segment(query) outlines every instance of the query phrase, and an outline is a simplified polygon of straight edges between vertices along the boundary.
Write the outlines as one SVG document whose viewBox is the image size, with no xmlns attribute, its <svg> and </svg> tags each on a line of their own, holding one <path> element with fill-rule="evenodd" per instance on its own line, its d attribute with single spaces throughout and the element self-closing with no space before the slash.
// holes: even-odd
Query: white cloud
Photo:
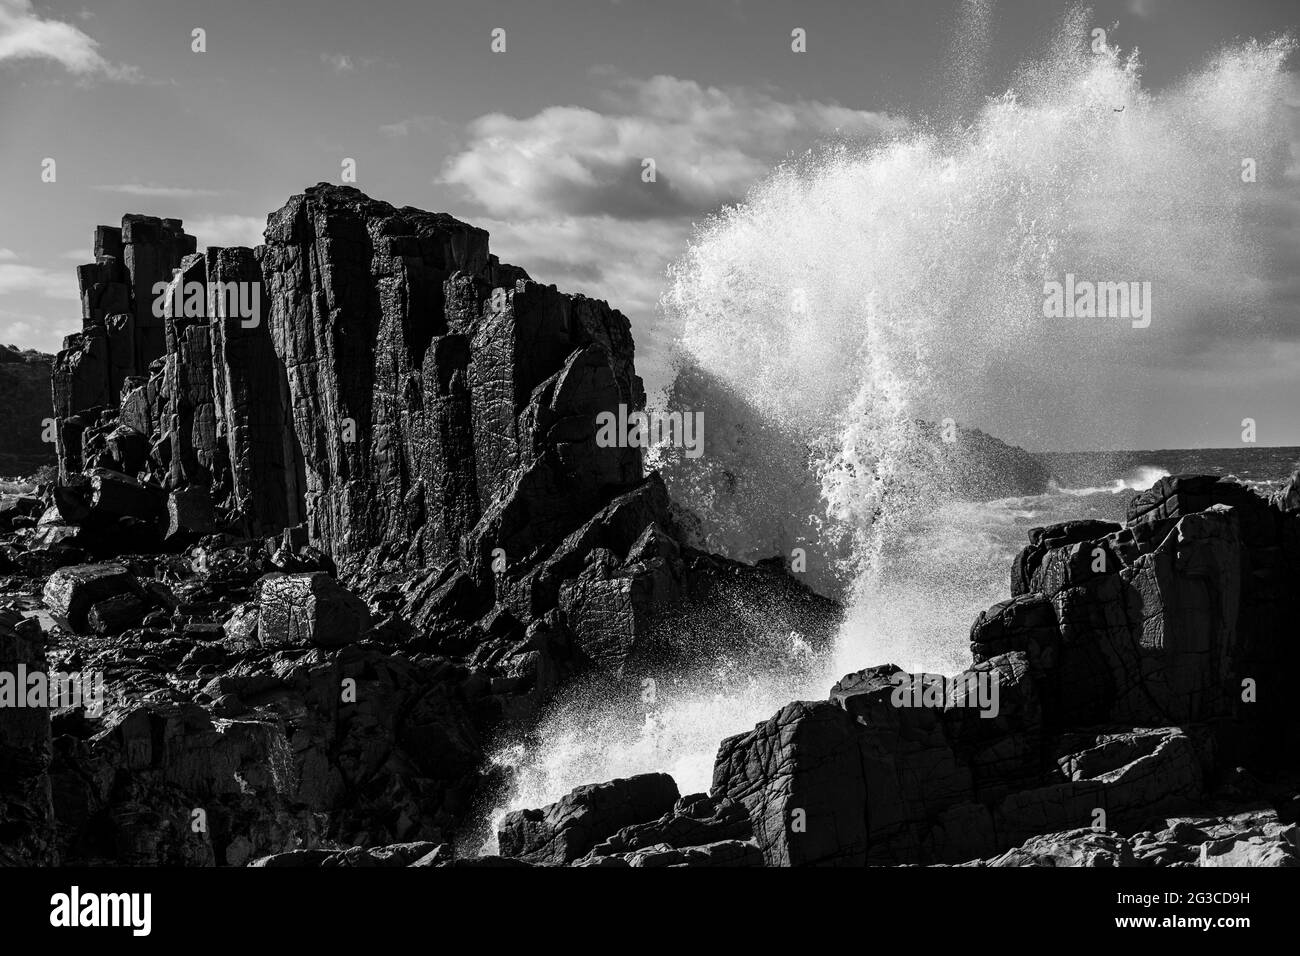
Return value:
<svg viewBox="0 0 1300 956">
<path fill-rule="evenodd" d="M 31 0 L 0 0 L 0 60 L 45 59 L 56 61 L 71 73 L 84 78 L 99 75 L 118 80 L 138 81 L 141 77 L 137 68 L 110 62 L 98 52 L 98 42 L 78 28 L 66 22 L 41 17 L 35 12 Z"/>
<path fill-rule="evenodd" d="M 495 216 L 610 215 L 627 220 L 696 215 L 742 197 L 747 187 L 785 157 L 830 138 L 876 138 L 903 130 L 904 122 L 889 115 L 810 100 L 783 101 L 770 93 L 739 87 L 717 88 L 663 75 L 644 80 L 621 77 L 605 71 L 598 78 L 609 84 L 603 111 L 574 106 L 555 106 L 522 120 L 498 113 L 483 116 L 471 123 L 469 147 L 447 160 L 441 181 L 464 187 L 472 197 Z M 646 184 L 642 178 L 645 159 L 654 159 L 656 182 Z"/>
<path fill-rule="evenodd" d="M 474 218 L 474 224 L 489 230 L 492 251 L 504 261 L 524 267 L 535 281 L 555 285 L 561 290 L 604 300 L 631 318 L 637 349 L 637 367 L 652 394 L 667 384 L 669 331 L 661 328 L 657 302 L 662 290 L 666 265 L 685 245 L 691 227 L 688 221 L 661 220 L 642 222 L 630 229 L 628 222 L 607 216 L 587 217 L 564 216 L 521 221 Z"/>
<path fill-rule="evenodd" d="M 189 198 L 222 195 L 221 191 L 180 187 L 172 187 L 154 184 L 145 184 L 129 183 L 127 184 L 101 185 L 94 186 L 96 190 L 144 197 L 163 198 Z"/>
<path fill-rule="evenodd" d="M 365 70 L 377 65 L 394 66 L 395 64 L 380 57 L 360 57 L 342 53 L 327 53 L 321 52 L 320 57 L 321 62 L 326 63 L 335 73 L 351 73 L 361 70 Z"/>
<path fill-rule="evenodd" d="M 25 294 L 34 293 L 49 298 L 76 301 L 80 298 L 76 283 L 75 274 L 72 270 L 52 270 L 24 264 L 6 259 L 0 262 L 0 295 Z"/>
<path fill-rule="evenodd" d="M 54 353 L 61 349 L 63 337 L 79 330 L 81 325 L 79 314 L 75 314 L 61 323 L 57 323 L 41 315 L 0 309 L 0 343 L 17 344 L 24 348 L 34 348 L 45 353 Z"/>
<path fill-rule="evenodd" d="M 657 309 L 668 263 L 684 248 L 693 222 L 725 203 L 736 201 L 775 165 L 828 139 L 875 139 L 901 132 L 907 124 L 889 115 L 810 100 L 783 100 L 770 92 L 737 87 L 715 88 L 669 76 L 629 79 L 605 69 L 596 78 L 608 88 L 598 109 L 559 105 L 522 119 L 491 113 L 470 123 L 468 146 L 445 163 L 440 181 L 460 186 L 487 215 L 466 213 L 466 218 L 490 231 L 494 253 L 525 268 L 537 280 L 608 301 L 630 317 L 638 347 L 638 368 L 652 394 L 668 382 L 667 346 L 672 337 Z M 643 159 L 654 158 L 656 181 L 643 183 Z"/>
<path fill-rule="evenodd" d="M 233 214 L 219 215 L 193 218 L 185 221 L 186 231 L 197 238 L 199 248 L 245 246 L 250 248 L 264 243 L 263 233 L 267 222 L 266 216 L 249 216 Z"/>
<path fill-rule="evenodd" d="M 351 72 L 355 70 L 355 65 L 351 57 L 345 54 L 332 54 L 320 53 L 321 61 L 327 64 L 336 72 Z"/>
<path fill-rule="evenodd" d="M 405 137 L 414 132 L 431 132 L 449 130 L 451 125 L 436 115 L 419 115 L 406 118 L 396 122 L 380 126 L 379 130 L 381 134 L 392 137 Z"/>
<path fill-rule="evenodd" d="M 0 261 L 9 261 L 18 258 L 12 250 L 5 248 L 0 248 Z"/>
</svg>

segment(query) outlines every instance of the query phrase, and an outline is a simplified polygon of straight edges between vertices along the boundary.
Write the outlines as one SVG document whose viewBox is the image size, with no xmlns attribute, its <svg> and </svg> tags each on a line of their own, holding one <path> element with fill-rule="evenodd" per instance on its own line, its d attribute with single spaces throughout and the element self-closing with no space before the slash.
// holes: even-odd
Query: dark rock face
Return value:
<svg viewBox="0 0 1300 956">
<path fill-rule="evenodd" d="M 1287 770 L 1299 728 L 1285 686 L 1299 653 L 1288 636 L 1300 607 L 1300 513 L 1286 492 L 1269 501 L 1240 485 L 1210 477 L 1169 477 L 1133 500 L 1125 526 L 1083 521 L 1034 531 L 1012 573 L 1014 597 L 980 615 L 972 629 L 973 669 L 950 679 L 878 667 L 845 677 L 825 702 L 791 704 L 757 729 L 722 742 L 712 792 L 746 806 L 767 865 L 845 865 L 956 862 L 993 855 L 1023 843 L 992 865 L 1137 865 L 1134 848 L 1109 832 L 1132 833 L 1161 812 L 1205 805 L 1246 765 L 1265 775 Z M 1222 851 L 1285 865 L 1293 853 L 1252 846 Z M 1167 854 L 1158 861 L 1212 864 L 1220 851 Z M 995 675 L 997 695 L 972 707 Z"/>
<path fill-rule="evenodd" d="M 50 377 L 53 357 L 33 350 L 20 350 L 13 346 L 0 346 L 0 408 L 5 409 L 5 427 L 0 432 L 0 475 L 12 476 L 27 475 L 43 466 L 53 465 L 56 461 L 54 446 L 47 439 L 46 421 L 51 419 L 50 398 Z"/>
<path fill-rule="evenodd" d="M 556 803 L 539 810 L 514 811 L 504 818 L 498 836 L 502 855 L 534 863 L 568 864 L 584 856 L 596 845 L 625 827 L 653 820 L 672 810 L 679 797 L 678 789 L 672 778 L 664 774 L 646 774 L 630 778 L 579 787 Z"/>
<path fill-rule="evenodd" d="M 57 862 L 54 813 L 49 773 L 51 758 L 51 732 L 49 712 L 44 706 L 20 706 L 14 695 L 26 695 L 26 687 L 13 685 L 0 688 L 0 834 L 0 866 L 50 865 Z M 44 672 L 46 663 L 41 629 L 29 626 L 20 615 L 10 611 L 0 611 L 0 673 L 14 679 L 23 671 L 34 673 Z"/>
<path fill-rule="evenodd" d="M 679 866 L 763 866 L 763 857 L 752 837 L 752 828 L 745 808 L 729 799 L 696 794 L 678 798 L 675 782 L 664 774 L 650 774 L 577 788 L 555 803 L 542 808 L 511 812 L 503 820 L 497 836 L 502 857 L 534 865 L 552 865 L 638 867 Z"/>
<path fill-rule="evenodd" d="M 518 640 L 530 621 L 560 610 L 594 663 L 618 670 L 661 624 L 659 611 L 690 590 L 692 557 L 683 553 L 663 484 L 643 474 L 640 448 L 597 443 L 598 414 L 644 407 L 627 319 L 603 303 L 542 286 L 489 254 L 486 233 L 449 217 L 374 201 L 353 189 L 320 185 L 269 216 L 265 247 L 192 253 L 194 244 L 175 221 L 128 216 L 122 230 L 99 229 L 96 265 L 81 269 L 86 331 L 59 356 L 54 380 L 67 522 L 104 536 L 126 530 L 143 546 L 181 546 L 214 532 L 261 538 L 292 529 L 355 574 L 363 592 L 397 587 L 419 627 L 438 620 L 456 630 L 501 608 L 510 615 L 494 626 Z M 108 320 L 119 308 L 132 339 L 115 364 Z M 152 296 L 153 284 L 171 279 L 163 296 Z M 411 570 L 433 567 L 434 575 L 412 579 Z"/>
<path fill-rule="evenodd" d="M 53 713 L 51 754 L 22 791 L 31 816 L 30 787 L 48 787 L 59 829 L 21 848 L 22 856 L 58 852 L 64 861 L 238 866 L 257 859 L 314 865 L 379 865 L 375 847 L 419 846 L 422 865 L 465 865 L 448 848 L 488 783 L 483 741 L 504 721 L 525 721 L 566 680 L 584 669 L 621 682 L 651 662 L 796 630 L 815 646 L 835 626 L 837 606 L 799 586 L 779 568 L 725 561 L 684 546 L 662 481 L 645 473 L 639 446 L 597 441 L 598 414 L 644 407 L 627 318 L 602 302 L 563 294 L 491 255 L 485 232 L 447 216 L 375 201 L 353 189 L 318 185 L 269 216 L 264 247 L 197 250 L 178 221 L 133 215 L 96 233 L 96 263 L 80 268 L 84 330 L 68 339 L 51 372 L 59 458 L 58 485 L 0 507 L 0 602 L 40 622 L 51 663 L 102 676 L 108 700 L 101 713 L 68 707 Z M 596 812 L 592 842 L 671 812 L 678 793 L 633 794 L 623 809 Z M 682 639 L 681 616 L 715 604 L 723 609 L 705 639 Z M 731 848 L 723 826 L 708 860 L 753 859 L 754 847 Z M 381 858 L 415 864 L 410 852 L 393 850 Z M 37 747 L 26 730 L 18 749 Z"/>
</svg>

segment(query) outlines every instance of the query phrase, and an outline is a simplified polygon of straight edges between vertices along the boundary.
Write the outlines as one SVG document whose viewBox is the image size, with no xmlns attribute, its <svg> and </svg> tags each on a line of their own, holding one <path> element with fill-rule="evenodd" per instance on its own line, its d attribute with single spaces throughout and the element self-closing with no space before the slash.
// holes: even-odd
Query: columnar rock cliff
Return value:
<svg viewBox="0 0 1300 956">
<path fill-rule="evenodd" d="M 645 406 L 628 320 L 602 302 L 561 293 L 491 255 L 486 232 L 446 216 L 377 202 L 352 189 L 321 184 L 269 216 L 265 245 L 256 249 L 211 249 L 199 256 L 178 221 L 128 215 L 121 230 L 98 228 L 95 264 L 80 268 L 85 331 L 70 338 L 53 372 L 64 489 L 66 519 L 93 527 L 97 518 L 129 521 L 136 536 L 157 532 L 181 543 L 211 531 L 262 538 L 295 528 L 306 542 L 376 584 L 387 570 L 426 572 L 406 593 L 420 624 L 450 610 L 454 619 L 476 618 L 497 604 L 523 622 L 563 605 L 601 643 L 600 655 L 618 665 L 654 602 L 666 606 L 687 587 L 666 500 L 657 479 L 644 476 L 640 447 L 596 443 L 598 413 Z M 94 487 L 127 484 L 141 505 L 130 514 L 96 514 Z M 583 571 L 594 548 L 615 558 Z M 642 538 L 635 570 L 617 568 Z"/>
<path fill-rule="evenodd" d="M 263 247 L 205 250 L 174 220 L 135 216 L 96 232 L 96 263 L 80 268 L 84 330 L 69 337 L 52 370 L 60 476 L 45 495 L 6 498 L 0 516 L 0 606 L 26 616 L 6 658 L 20 659 L 38 622 L 50 667 L 103 674 L 107 697 L 95 706 L 58 706 L 47 723 L 27 722 L 0 737 L 20 774 L 1 813 L 24 824 L 11 853 L 18 862 L 107 860 L 138 863 L 242 864 L 255 857 L 307 847 L 448 840 L 492 780 L 484 746 L 498 727 L 528 719 L 563 682 L 584 671 L 632 688 L 643 669 L 797 631 L 815 645 L 833 629 L 837 606 L 796 583 L 777 562 L 751 566 L 702 553 L 684 543 L 659 475 L 646 473 L 636 444 L 597 442 L 598 414 L 644 407 L 627 318 L 604 303 L 543 286 L 489 253 L 487 233 L 447 216 L 376 202 L 354 189 L 317 185 L 269 216 Z M 188 821 L 200 809 L 210 826 L 196 831 Z"/>
</svg>

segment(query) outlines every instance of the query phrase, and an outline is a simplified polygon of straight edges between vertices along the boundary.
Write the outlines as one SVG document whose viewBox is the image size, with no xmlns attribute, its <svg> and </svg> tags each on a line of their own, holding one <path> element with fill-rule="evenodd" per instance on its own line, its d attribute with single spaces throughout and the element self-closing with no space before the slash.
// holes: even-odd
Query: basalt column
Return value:
<svg viewBox="0 0 1300 956">
<path fill-rule="evenodd" d="M 253 250 L 238 247 L 225 249 L 207 249 L 208 310 L 213 374 L 213 415 L 219 440 L 224 435 L 230 465 L 232 504 L 249 534 L 271 534 L 300 521 L 294 454 L 283 403 L 282 370 L 266 318 L 270 311 L 260 263 Z"/>
<path fill-rule="evenodd" d="M 487 252 L 487 233 L 449 217 L 374 201 L 353 189 L 317 185 L 269 217 L 264 264 L 271 300 L 271 326 L 283 365 L 297 445 L 301 448 L 307 522 L 310 535 L 332 553 L 360 552 L 382 544 L 402 549 L 418 560 L 446 560 L 459 537 L 476 519 L 467 379 L 468 345 L 463 329 L 448 327 L 446 283 L 458 271 L 487 284 L 495 264 Z"/>
</svg>

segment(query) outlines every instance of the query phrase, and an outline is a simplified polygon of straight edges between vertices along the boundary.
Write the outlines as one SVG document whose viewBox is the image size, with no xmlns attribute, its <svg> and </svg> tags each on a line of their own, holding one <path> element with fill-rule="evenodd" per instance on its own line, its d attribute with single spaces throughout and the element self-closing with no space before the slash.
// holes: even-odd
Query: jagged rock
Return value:
<svg viewBox="0 0 1300 956">
<path fill-rule="evenodd" d="M 314 850 L 296 850 L 260 858 L 247 865 L 254 867 L 289 868 L 384 868 L 437 865 L 442 862 L 438 857 L 440 853 L 447 857 L 447 845 L 421 841 L 411 843 L 369 848 L 355 847 L 342 851 Z"/>
<path fill-rule="evenodd" d="M 5 495 L 0 497 L 0 530 L 11 530 L 17 527 L 29 526 L 34 523 L 44 510 L 42 499 L 26 495 Z"/>
<path fill-rule="evenodd" d="M 90 483 L 91 495 L 90 504 L 91 516 L 101 519 L 134 518 L 142 522 L 153 522 L 159 518 L 161 499 L 158 489 L 151 488 L 123 473 L 101 469 L 92 472 Z"/>
<path fill-rule="evenodd" d="M 116 470 L 126 474 L 134 474 L 144 468 L 149 450 L 147 437 L 134 427 L 127 425 L 119 425 L 105 439 L 106 448 Z"/>
<path fill-rule="evenodd" d="M 184 545 L 213 530 L 244 539 L 301 529 L 301 540 L 271 553 L 271 565 L 287 572 L 343 568 L 346 578 L 362 573 L 361 591 L 381 591 L 400 580 L 407 626 L 435 630 L 441 651 L 465 656 L 478 648 L 471 625 L 493 613 L 489 650 L 511 653 L 529 624 L 557 611 L 574 640 L 573 664 L 621 674 L 675 652 L 681 617 L 718 598 L 734 608 L 704 632 L 720 646 L 770 632 L 772 621 L 816 645 L 834 628 L 835 607 L 767 571 L 719 562 L 682 547 L 662 481 L 643 473 L 641 449 L 633 443 L 596 441 L 600 414 L 625 415 L 645 405 L 628 320 L 606 304 L 541 285 L 489 254 L 487 233 L 447 216 L 377 202 L 352 188 L 319 184 L 269 216 L 264 248 L 209 249 L 200 257 L 178 221 L 128 215 L 120 232 L 101 227 L 103 255 L 81 272 L 86 328 L 59 358 L 55 389 L 62 431 L 63 520 L 73 525 L 131 517 L 133 546 L 146 551 L 165 511 L 167 545 Z M 152 284 L 170 275 L 161 310 L 153 309 Z M 117 327 L 127 353 L 108 341 Z M 710 653 L 702 641 L 689 654 Z"/>
<path fill-rule="evenodd" d="M 53 357 L 31 350 L 20 350 L 14 346 L 0 346 L 0 407 L 5 408 L 6 426 L 0 433 L 0 475 L 31 474 L 40 467 L 55 464 L 56 455 L 45 423 L 52 418 L 50 385 Z"/>
<path fill-rule="evenodd" d="M 970 631 L 973 664 L 956 683 L 883 665 L 845 676 L 824 701 L 797 703 L 721 745 L 711 795 L 682 798 L 662 774 L 578 789 L 551 807 L 509 815 L 501 830 L 502 857 L 456 859 L 445 842 L 487 782 L 481 739 L 501 723 L 527 719 L 563 681 L 588 668 L 620 686 L 642 668 L 711 659 L 722 647 L 795 668 L 773 641 L 817 647 L 837 625 L 837 606 L 805 589 L 776 559 L 749 565 L 704 553 L 658 475 L 644 473 L 640 448 L 596 441 L 598 416 L 644 406 L 627 319 L 605 304 L 543 286 L 489 254 L 486 233 L 449 217 L 374 201 L 353 189 L 320 184 L 270 217 L 264 248 L 195 250 L 178 221 L 134 216 L 96 235 L 96 263 L 80 270 L 84 324 L 53 364 L 60 476 L 35 529 L 20 526 L 0 542 L 4 571 L 50 575 L 45 602 L 88 640 L 42 620 L 58 653 L 109 673 L 115 700 L 103 717 L 56 714 L 58 751 L 20 786 L 52 789 L 64 855 L 80 861 L 261 865 L 852 865 L 980 861 L 1170 865 L 1214 858 L 1284 860 L 1293 833 L 1206 820 L 1160 832 L 1152 814 L 1200 811 L 1213 792 L 1244 800 L 1253 776 L 1294 751 L 1297 729 L 1286 682 L 1300 660 L 1290 633 L 1300 608 L 1300 515 L 1292 486 L 1270 500 L 1220 478 L 1176 476 L 1133 498 L 1126 523 L 1078 522 L 1033 531 L 1011 574 L 1010 599 L 981 614 Z M 961 493 L 1007 483 L 1037 491 L 1040 463 L 970 431 L 948 451 L 922 422 L 917 462 Z M 152 284 L 170 279 L 175 293 L 197 285 L 202 315 L 170 298 L 156 315 Z M 122 561 L 54 571 L 83 552 Z M 187 825 L 195 805 L 210 812 L 206 835 Z M 1109 834 L 1086 830 L 1103 809 Z M 780 514 L 764 540 L 784 540 Z"/>
<path fill-rule="evenodd" d="M 259 582 L 257 636 L 262 647 L 279 645 L 335 647 L 359 640 L 370 624 L 369 612 L 364 602 L 347 591 L 325 572 L 297 574 L 271 574 Z"/>
<path fill-rule="evenodd" d="M 591 853 L 596 856 L 612 856 L 659 846 L 676 849 L 727 844 L 747 840 L 751 835 L 751 826 L 745 808 L 728 798 L 714 798 L 702 793 L 680 798 L 671 812 L 654 821 L 627 826 L 593 848 Z M 761 866 L 761 852 L 758 857 Z"/>
<path fill-rule="evenodd" d="M 1251 837 L 1246 839 L 1228 839 L 1204 843 L 1201 848 L 1198 865 L 1204 867 L 1300 867 L 1300 853 L 1294 840 L 1270 839 Z"/>
<path fill-rule="evenodd" d="M 49 711 L 45 706 L 18 706 L 15 698 L 0 705 L 0 866 L 31 866 L 52 865 L 57 862 L 54 809 L 48 772 L 51 759 L 51 733 Z M 23 633 L 20 614 L 0 610 L 0 673 L 15 682 L 20 672 L 37 673 L 47 670 L 43 636 L 38 629 L 34 635 Z M 26 687 L 11 686 L 4 693 L 26 694 Z"/>
<path fill-rule="evenodd" d="M 501 855 L 534 863 L 568 864 L 586 855 L 594 846 L 624 827 L 657 818 L 671 810 L 679 795 L 676 783 L 667 774 L 643 774 L 634 777 L 579 787 L 555 803 L 542 808 L 516 811 L 507 814 L 500 824 L 498 838 Z"/>
<path fill-rule="evenodd" d="M 169 494 L 167 507 L 168 525 L 164 538 L 170 542 L 200 537 L 215 532 L 214 512 L 210 494 L 206 488 L 195 486 L 174 491 Z"/>
<path fill-rule="evenodd" d="M 238 607 L 223 625 L 224 636 L 232 650 L 245 651 L 261 646 L 258 638 L 259 606 L 255 603 L 251 602 Z"/>
<path fill-rule="evenodd" d="M 998 857 L 983 861 L 975 861 L 975 865 L 999 867 L 1014 866 L 1091 867 L 1244 866 L 1289 867 L 1300 865 L 1297 849 L 1297 825 L 1280 823 L 1277 811 L 1250 811 L 1225 817 L 1171 818 L 1159 833 L 1149 830 L 1133 833 L 1083 828 L 1036 835 Z"/>
<path fill-rule="evenodd" d="M 1066 833 L 1031 837 L 1022 847 L 1010 850 L 986 865 L 993 867 L 1110 867 L 1133 866 L 1136 862 L 1132 849 L 1124 839 L 1109 833 L 1100 833 L 1087 829 L 1077 829 Z"/>
<path fill-rule="evenodd" d="M 125 595 L 138 595 L 141 587 L 134 575 L 122 564 L 102 563 L 68 567 L 55 571 L 50 577 L 43 591 L 44 604 L 55 614 L 64 617 L 74 631 L 83 632 L 88 629 L 88 616 L 92 608 L 100 602 Z"/>
<path fill-rule="evenodd" d="M 116 634 L 139 623 L 147 611 L 147 605 L 136 593 L 122 593 L 96 602 L 91 608 L 87 616 L 87 628 L 100 636 L 104 636 Z"/>
<path fill-rule="evenodd" d="M 863 739 L 855 720 L 841 707 L 829 702 L 792 702 L 752 732 L 723 740 L 714 769 L 713 792 L 746 806 L 757 843 L 768 866 L 827 865 L 864 865 L 867 851 L 867 782 L 864 769 Z"/>
</svg>

